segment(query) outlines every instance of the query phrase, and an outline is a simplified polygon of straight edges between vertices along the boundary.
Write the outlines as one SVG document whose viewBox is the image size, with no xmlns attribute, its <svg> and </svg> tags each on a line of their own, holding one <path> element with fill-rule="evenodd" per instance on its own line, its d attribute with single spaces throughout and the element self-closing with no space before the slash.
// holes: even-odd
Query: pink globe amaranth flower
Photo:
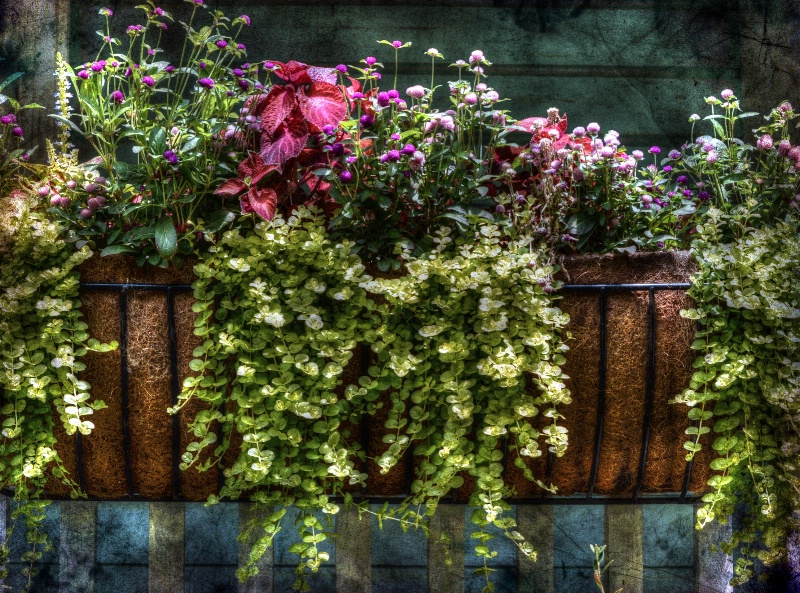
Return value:
<svg viewBox="0 0 800 593">
<path fill-rule="evenodd" d="M 705 142 L 702 146 L 702 150 L 705 152 L 709 152 L 714 149 L 714 147 L 713 143 L 709 142 Z"/>
<path fill-rule="evenodd" d="M 454 131 L 455 127 L 455 123 L 452 117 L 448 115 L 443 115 L 440 119 L 439 123 L 441 127 L 449 131 Z"/>
<path fill-rule="evenodd" d="M 214 88 L 215 84 L 214 80 L 210 78 L 201 78 L 198 80 L 198 84 L 202 87 L 206 89 L 210 89 Z"/>
<path fill-rule="evenodd" d="M 718 151 L 712 150 L 710 151 L 709 151 L 706 157 L 706 161 L 711 164 L 712 164 L 718 161 L 719 156 L 717 152 Z"/>
<path fill-rule="evenodd" d="M 599 132 L 601 128 L 599 124 L 595 122 L 591 122 L 593 123 L 589 123 L 586 127 L 586 131 L 590 134 L 595 135 Z"/>
<path fill-rule="evenodd" d="M 334 69 L 343 74 L 347 74 L 348 70 L 346 65 L 342 64 L 338 64 Z"/>
<path fill-rule="evenodd" d="M 339 176 L 340 180 L 344 183 L 348 183 L 352 180 L 353 176 L 351 172 L 346 170 L 341 172 Z"/>
<path fill-rule="evenodd" d="M 668 154 L 669 158 L 674 159 L 672 160 L 681 158 L 681 154 L 680 151 L 673 149 Z"/>
<path fill-rule="evenodd" d="M 796 146 L 791 148 L 788 154 L 788 157 L 793 160 L 797 160 L 800 159 L 800 146 Z"/>
<path fill-rule="evenodd" d="M 420 170 L 425 163 L 425 155 L 420 151 L 415 151 L 412 156 L 410 160 L 409 165 L 410 169 L 416 171 Z"/>
<path fill-rule="evenodd" d="M 407 105 L 406 101 L 402 99 L 398 99 L 396 102 L 397 108 L 399 111 L 403 111 L 407 109 Z"/>
<path fill-rule="evenodd" d="M 113 10 L 109 8 L 101 8 L 99 12 L 99 14 L 104 16 L 109 17 L 113 16 Z"/>
<path fill-rule="evenodd" d="M 768 134 L 763 134 L 757 141 L 757 148 L 763 151 L 770 150 L 773 146 L 773 138 Z"/>
<path fill-rule="evenodd" d="M 599 152 L 601 156 L 605 158 L 609 158 L 614 156 L 615 152 L 614 148 L 610 146 L 603 146 L 605 147 L 601 148 Z"/>
<path fill-rule="evenodd" d="M 377 101 L 378 105 L 382 107 L 387 107 L 390 103 L 390 99 L 387 92 L 379 92 L 377 96 Z"/>
<path fill-rule="evenodd" d="M 398 40 L 394 40 L 393 42 L 392 40 L 392 46 L 397 49 L 401 48 L 403 44 L 402 43 L 402 42 Z"/>
<path fill-rule="evenodd" d="M 99 61 L 91 64 L 90 69 L 95 72 L 99 72 L 102 71 L 105 65 L 105 61 Z"/>
<path fill-rule="evenodd" d="M 237 46 L 237 50 L 246 51 L 246 47 L 244 44 L 240 43 L 238 43 Z"/>
<path fill-rule="evenodd" d="M 368 56 L 364 61 L 369 66 L 371 66 L 378 62 L 376 58 L 372 56 Z"/>
<path fill-rule="evenodd" d="M 149 87 L 153 87 L 155 84 L 155 80 L 150 76 L 143 76 L 141 80 L 142 84 L 143 84 Z"/>
<path fill-rule="evenodd" d="M 124 100 L 124 95 L 122 91 L 116 90 L 111 93 L 109 97 L 111 102 L 115 103 L 116 104 L 121 104 Z"/>
<path fill-rule="evenodd" d="M 640 160 L 644 158 L 644 155 L 642 151 L 638 150 L 633 150 L 635 151 L 632 151 L 631 155 L 636 161 Z"/>
<path fill-rule="evenodd" d="M 355 100 L 360 100 L 364 98 L 364 94 L 358 91 L 354 91 L 351 95 L 351 98 Z"/>
<path fill-rule="evenodd" d="M 398 133 L 394 133 L 389 137 L 393 140 L 398 141 L 401 139 L 401 135 Z"/>
<path fill-rule="evenodd" d="M 783 139 L 785 140 L 780 141 L 777 149 L 778 153 L 782 156 L 787 156 L 792 148 L 790 140 Z"/>
<path fill-rule="evenodd" d="M 586 129 L 583 127 L 579 126 L 574 129 L 572 133 L 575 137 L 580 138 L 586 135 Z"/>
<path fill-rule="evenodd" d="M 11 119 L 8 114 L 3 116 L 0 116 L 0 124 L 7 125 L 11 124 Z"/>
<path fill-rule="evenodd" d="M 143 32 L 144 28 L 142 25 L 131 25 L 127 27 L 126 32 L 130 35 L 137 35 Z"/>
<path fill-rule="evenodd" d="M 478 102 L 478 97 L 476 93 L 469 93 L 464 96 L 464 103 L 471 106 L 476 105 Z"/>
<path fill-rule="evenodd" d="M 90 76 L 90 71 L 86 70 L 82 70 L 78 72 L 77 76 L 85 80 L 89 78 Z"/>
<path fill-rule="evenodd" d="M 406 94 L 413 98 L 420 99 L 424 97 L 426 93 L 425 89 L 420 85 L 415 85 L 406 89 Z"/>
<path fill-rule="evenodd" d="M 415 146 L 412 144 L 407 144 L 401 149 L 401 153 L 407 155 L 413 155 L 416 150 Z"/>
<path fill-rule="evenodd" d="M 793 110 L 793 106 L 788 101 L 784 101 L 779 105 L 777 109 L 782 112 L 788 112 Z"/>
<path fill-rule="evenodd" d="M 37 191 L 37 194 L 41 197 L 47 197 L 50 193 L 51 189 L 49 185 L 44 185 L 40 187 L 39 187 Z"/>
<path fill-rule="evenodd" d="M 220 39 L 215 42 L 215 44 L 218 48 L 222 49 L 228 46 L 228 42 L 224 39 Z"/>
<path fill-rule="evenodd" d="M 729 89 L 724 89 L 720 94 L 723 99 L 727 100 L 733 97 L 735 95 L 734 94 L 733 90 Z"/>
<path fill-rule="evenodd" d="M 469 58 L 469 62 L 470 64 L 478 62 L 485 60 L 484 53 L 480 50 L 474 50 L 471 54 Z"/>
<path fill-rule="evenodd" d="M 85 219 L 89 218 L 92 214 L 92 212 L 89 208 L 85 208 L 80 211 L 79 216 L 84 219 Z"/>
<path fill-rule="evenodd" d="M 245 14 L 241 14 L 239 18 L 241 20 L 246 24 L 244 25 L 250 26 L 251 24 L 251 20 L 249 16 Z"/>
<path fill-rule="evenodd" d="M 398 99 L 400 96 L 399 92 L 395 89 L 392 89 L 387 91 L 387 93 L 390 99 Z"/>
<path fill-rule="evenodd" d="M 660 147 L 656 146 L 652 146 L 649 150 L 650 153 L 656 155 L 661 153 L 661 151 Z"/>
</svg>

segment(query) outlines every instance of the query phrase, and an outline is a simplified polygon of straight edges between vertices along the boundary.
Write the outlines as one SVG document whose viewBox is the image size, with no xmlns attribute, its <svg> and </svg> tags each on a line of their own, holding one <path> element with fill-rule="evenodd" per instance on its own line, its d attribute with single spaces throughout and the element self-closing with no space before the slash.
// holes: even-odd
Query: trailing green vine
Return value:
<svg viewBox="0 0 800 593">
<path fill-rule="evenodd" d="M 701 436 L 712 431 L 715 456 L 710 468 L 718 472 L 709 481 L 712 491 L 703 497 L 704 505 L 697 513 L 698 528 L 715 519 L 725 521 L 742 502 L 749 508 L 742 525 L 722 547 L 726 553 L 741 552 L 735 564 L 736 584 L 752 577 L 755 558 L 769 565 L 786 557 L 787 535 L 798 526 L 791 512 L 800 509 L 800 469 L 797 462 L 800 445 L 800 237 L 796 215 L 767 229 L 738 227 L 734 219 L 711 207 L 691 250 L 700 267 L 689 292 L 698 307 L 681 313 L 700 322 L 694 349 L 699 351 L 690 387 L 677 399 L 690 406 L 689 416 L 696 424 L 687 430 L 691 439 L 685 443 L 689 459 L 702 448 Z M 737 237 L 731 241 L 721 240 L 726 232 Z"/>
<path fill-rule="evenodd" d="M 243 496 L 269 507 L 296 505 L 301 511 L 301 542 L 291 548 L 301 557 L 296 588 L 305 588 L 304 573 L 317 570 L 328 555 L 317 547 L 325 538 L 325 529 L 313 511 L 334 514 L 340 509 L 330 498 L 339 495 L 349 505 L 354 499 L 346 486 L 363 485 L 368 476 L 360 470 L 366 454 L 349 428 L 365 414 L 374 414 L 381 394 L 390 393 L 385 450 L 375 459 L 384 472 L 392 468 L 410 446 L 421 461 L 410 497 L 395 509 L 378 511 L 378 520 L 393 519 L 425 529 L 426 516 L 433 513 L 440 498 L 463 484 L 464 471 L 476 477 L 473 521 L 482 527 L 493 524 L 504 530 L 526 555 L 536 558 L 534 550 L 516 531 L 504 499 L 512 493 L 503 482 L 502 441 L 519 454 L 517 463 L 531 481 L 535 478 L 524 460 L 542 455 L 538 442 L 542 438 L 557 456 L 566 449 L 566 430 L 558 425 L 557 404 L 570 403 L 561 368 L 565 348 L 558 335 L 569 319 L 551 304 L 555 267 L 527 240 L 502 246 L 498 227 L 484 223 L 472 241 L 453 241 L 447 228 L 438 231 L 435 252 L 418 260 L 404 252 L 408 274 L 398 279 L 372 279 L 346 240 L 333 246 L 324 228 L 323 215 L 301 207 L 292 218 L 258 222 L 250 232 L 228 231 L 196 268 L 197 334 L 206 338 L 190 367 L 200 374 L 185 381 L 180 407 L 194 397 L 209 405 L 197 415 L 191 429 L 199 440 L 188 447 L 182 467 L 198 464 L 202 470 L 222 462 L 236 432 L 243 438 L 236 461 L 223 469 L 226 480 L 221 496 L 237 499 Z M 279 530 L 285 510 L 280 509 L 260 524 L 264 532 L 238 576 L 255 575 L 255 564 Z M 369 345 L 374 355 L 366 374 L 345 385 L 341 375 L 361 342 Z M 492 536 L 481 528 L 476 551 L 487 560 L 494 555 L 485 544 Z M 530 423 L 540 411 L 550 419 L 541 432 Z M 214 445 L 214 452 L 202 462 L 200 452 Z M 219 444 L 214 423 L 221 423 L 223 438 Z M 362 502 L 360 513 L 372 511 Z"/>
<path fill-rule="evenodd" d="M 55 410 L 68 434 L 89 434 L 93 427 L 90 417 L 94 411 L 105 406 L 101 401 L 91 401 L 88 384 L 77 376 L 86 366 L 81 360 L 89 349 L 107 350 L 115 345 L 104 345 L 90 339 L 80 311 L 77 266 L 92 254 L 87 245 L 78 249 L 59 238 L 61 229 L 50 221 L 36 205 L 36 200 L 24 192 L 17 191 L 1 202 L 0 215 L 0 387 L 3 397 L 0 407 L 0 488 L 12 490 L 18 504 L 12 515 L 13 520 L 23 519 L 30 548 L 21 560 L 33 564 L 51 545 L 42 528 L 46 503 L 40 500 L 49 474 L 74 488 L 72 493 L 77 496 L 77 485 L 64 467 L 55 449 L 56 439 L 53 432 Z M 8 540 L 0 543 L 0 560 L 8 558 Z M 25 569 L 29 588 L 34 571 L 31 567 Z M 0 567 L 0 576 L 7 575 L 7 569 Z"/>
</svg>

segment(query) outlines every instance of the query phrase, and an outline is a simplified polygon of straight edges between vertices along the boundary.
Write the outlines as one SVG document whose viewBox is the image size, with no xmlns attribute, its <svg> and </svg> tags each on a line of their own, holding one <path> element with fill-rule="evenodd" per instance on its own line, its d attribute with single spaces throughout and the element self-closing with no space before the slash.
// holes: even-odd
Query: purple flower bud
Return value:
<svg viewBox="0 0 800 593">
<path fill-rule="evenodd" d="M 234 68 L 231 72 L 236 77 L 242 77 L 244 74 L 242 70 L 238 68 Z"/>
<path fill-rule="evenodd" d="M 702 201 L 705 202 L 709 200 L 711 196 L 708 192 L 704 191 L 700 191 L 698 194 L 698 198 Z"/>
<path fill-rule="evenodd" d="M 78 72 L 77 76 L 85 80 L 89 78 L 91 73 L 87 70 L 82 70 Z"/>
<path fill-rule="evenodd" d="M 673 149 L 668 153 L 669 158 L 673 159 L 673 160 L 681 158 L 681 153 L 677 150 Z"/>
<path fill-rule="evenodd" d="M 788 112 L 794 110 L 790 102 L 784 101 L 777 107 L 778 111 L 783 112 Z"/>
<path fill-rule="evenodd" d="M 335 67 L 335 68 L 337 71 L 343 74 L 347 74 L 348 70 L 347 71 L 347 66 L 343 64 L 340 64 Z"/>
<path fill-rule="evenodd" d="M 365 114 L 361 116 L 360 121 L 361 126 L 367 128 L 367 127 L 371 127 L 374 123 L 374 119 L 371 115 L 367 114 Z"/>
<path fill-rule="evenodd" d="M 387 91 L 387 93 L 390 99 L 398 99 L 400 96 L 399 92 L 395 89 L 390 89 L 392 90 Z"/>
<path fill-rule="evenodd" d="M 245 51 L 246 50 L 246 46 L 245 45 L 241 43 L 237 43 L 237 50 Z"/>
<path fill-rule="evenodd" d="M 392 46 L 397 49 L 398 49 L 402 47 L 402 42 L 398 40 L 394 40 L 392 43 Z"/>
<path fill-rule="evenodd" d="M 773 141 L 772 137 L 768 134 L 763 134 L 757 141 L 757 148 L 763 151 L 771 149 L 773 146 Z"/>
<path fill-rule="evenodd" d="M 640 160 L 644 158 L 644 155 L 642 151 L 638 150 L 633 150 L 635 151 L 632 151 L 631 155 L 636 161 Z"/>
<path fill-rule="evenodd" d="M 407 144 L 401 149 L 401 153 L 407 155 L 413 155 L 416 150 L 415 146 L 412 144 Z"/>
<path fill-rule="evenodd" d="M 649 150 L 650 153 L 656 155 L 661 153 L 661 151 L 660 147 L 656 146 L 652 146 Z"/>
<path fill-rule="evenodd" d="M 340 156 L 344 154 L 345 152 L 345 148 L 343 144 L 338 142 L 331 145 L 330 150 L 331 154 L 335 155 L 336 156 Z"/>
<path fill-rule="evenodd" d="M 109 17 L 113 16 L 113 10 L 109 8 L 101 8 L 99 12 L 99 14 L 104 16 Z"/>
<path fill-rule="evenodd" d="M 364 97 L 363 93 L 357 91 L 352 93 L 352 99 L 357 100 L 363 99 Z"/>
<path fill-rule="evenodd" d="M 718 161 L 719 155 L 716 150 L 712 150 L 710 151 L 709 151 L 706 157 L 706 161 L 711 164 L 712 164 Z"/>
<path fill-rule="evenodd" d="M 7 115 L 2 115 L 4 116 L 0 116 L 0 124 L 7 125 L 11 124 L 11 118 Z"/>
<path fill-rule="evenodd" d="M 372 56 L 368 56 L 364 61 L 369 66 L 371 66 L 378 62 L 376 58 Z"/>
<path fill-rule="evenodd" d="M 663 171 L 666 173 L 670 173 L 673 169 L 673 167 L 668 165 L 663 167 Z"/>
<path fill-rule="evenodd" d="M 503 205 L 502 204 L 498 204 L 495 209 L 496 213 L 500 214 L 504 214 L 505 213 L 505 209 Z"/>
<path fill-rule="evenodd" d="M 228 42 L 224 39 L 220 39 L 215 42 L 215 44 L 218 48 L 222 49 L 228 46 Z"/>
<path fill-rule="evenodd" d="M 141 82 L 145 85 L 149 87 L 153 87 L 155 84 L 155 80 L 150 76 L 146 76 L 142 77 Z"/>
<path fill-rule="evenodd" d="M 599 124 L 595 122 L 591 122 L 593 123 L 589 123 L 586 127 L 586 131 L 590 134 L 595 135 L 599 132 L 601 128 Z"/>
<path fill-rule="evenodd" d="M 390 103 L 390 99 L 387 92 L 379 92 L 377 98 L 378 105 L 382 107 L 387 107 Z"/>
<path fill-rule="evenodd" d="M 243 79 L 239 79 L 238 82 L 239 87 L 243 90 L 245 90 L 249 89 L 250 84 L 248 80 Z"/>
<path fill-rule="evenodd" d="M 721 97 L 726 100 L 727 100 L 734 96 L 734 92 L 730 89 L 724 89 L 721 93 Z"/>
<path fill-rule="evenodd" d="M 397 162 L 400 158 L 400 151 L 396 150 L 389 150 L 386 156 L 387 156 L 387 160 L 391 162 Z"/>
<path fill-rule="evenodd" d="M 18 126 L 12 129 L 12 135 L 19 138 L 23 137 L 24 133 L 22 128 Z"/>
<path fill-rule="evenodd" d="M 116 90 L 117 91 L 113 91 L 110 95 L 110 101 L 113 103 L 117 104 L 121 104 L 124 100 L 124 95 L 122 91 Z"/>
<path fill-rule="evenodd" d="M 198 80 L 198 84 L 202 87 L 206 89 L 210 89 L 214 88 L 215 84 L 214 80 L 210 78 L 201 78 Z"/>
<path fill-rule="evenodd" d="M 80 211 L 79 216 L 84 219 L 85 219 L 89 218 L 92 214 L 92 212 L 89 208 L 85 208 Z"/>
<path fill-rule="evenodd" d="M 50 186 L 46 185 L 42 185 L 44 186 L 39 187 L 37 191 L 37 194 L 41 197 L 45 197 L 49 195 L 51 190 Z"/>
<path fill-rule="evenodd" d="M 240 19 L 248 26 L 252 25 L 251 24 L 251 20 L 249 16 L 245 14 L 243 14 L 238 18 Z"/>
<path fill-rule="evenodd" d="M 790 140 L 782 140 L 779 144 L 777 150 L 779 154 L 783 156 L 787 156 L 792 148 Z"/>
<path fill-rule="evenodd" d="M 92 71 L 97 72 L 98 72 L 102 71 L 106 63 L 102 62 L 93 62 L 90 67 Z"/>
<path fill-rule="evenodd" d="M 579 126 L 574 129 L 572 133 L 575 137 L 580 138 L 586 135 L 586 129 L 581 126 Z"/>
<path fill-rule="evenodd" d="M 172 165 L 177 165 L 179 160 L 177 156 L 174 151 L 170 150 L 166 150 L 163 154 L 164 158 L 169 161 Z"/>
<path fill-rule="evenodd" d="M 349 183 L 352 179 L 352 173 L 349 171 L 345 170 L 340 173 L 339 177 L 342 183 Z"/>
</svg>

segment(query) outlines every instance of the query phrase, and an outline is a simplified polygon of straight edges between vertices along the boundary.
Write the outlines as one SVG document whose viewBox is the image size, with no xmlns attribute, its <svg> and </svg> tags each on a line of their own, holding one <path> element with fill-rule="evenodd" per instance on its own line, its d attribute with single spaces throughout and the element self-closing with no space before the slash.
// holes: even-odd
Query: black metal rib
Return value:
<svg viewBox="0 0 800 593">
<path fill-rule="evenodd" d="M 127 322 L 127 290 L 124 286 L 120 291 L 119 296 L 120 328 L 121 377 L 121 396 L 123 440 L 123 450 L 125 469 L 126 491 L 128 497 L 132 497 L 134 492 L 132 471 L 131 450 L 130 418 L 128 384 Z"/>
<path fill-rule="evenodd" d="M 76 471 L 78 484 L 80 491 L 85 492 L 85 469 L 83 451 L 82 435 L 80 431 L 76 431 L 75 436 L 76 458 Z"/>
<path fill-rule="evenodd" d="M 171 292 L 172 291 L 188 291 L 192 290 L 191 284 L 163 284 L 141 283 L 107 283 L 81 282 L 80 287 L 84 289 L 125 291 L 126 290 L 147 290 Z"/>
<path fill-rule="evenodd" d="M 178 356 L 177 333 L 175 321 L 174 292 L 168 288 L 166 296 L 167 300 L 168 334 L 170 362 L 171 386 L 171 399 L 173 407 L 177 405 L 180 392 L 178 369 Z M 173 414 L 172 419 L 172 491 L 174 500 L 180 498 L 180 467 L 181 454 L 180 431 L 180 419 L 179 414 Z"/>
<path fill-rule="evenodd" d="M 652 290 L 683 290 L 691 287 L 691 283 L 626 283 L 621 284 L 569 284 L 561 286 L 561 290 L 580 291 L 601 291 L 616 290 L 629 291 Z"/>
<path fill-rule="evenodd" d="M 634 492 L 634 498 L 639 498 L 643 485 L 646 467 L 653 412 L 655 385 L 656 361 L 655 351 L 656 321 L 656 313 L 654 291 L 651 287 L 649 291 L 648 312 L 648 319 L 647 362 L 645 397 L 645 414 L 643 426 L 643 433 L 639 467 L 636 486 Z"/>
<path fill-rule="evenodd" d="M 593 459 L 587 498 L 592 498 L 598 473 L 605 415 L 606 393 L 607 359 L 607 300 L 606 288 L 599 288 L 600 317 L 599 338 L 599 367 L 598 402 Z"/>
</svg>

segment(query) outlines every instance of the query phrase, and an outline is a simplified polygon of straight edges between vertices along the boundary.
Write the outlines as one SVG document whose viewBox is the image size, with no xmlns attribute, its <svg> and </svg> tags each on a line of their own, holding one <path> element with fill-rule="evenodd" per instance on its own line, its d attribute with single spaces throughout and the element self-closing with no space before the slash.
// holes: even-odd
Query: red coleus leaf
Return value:
<svg viewBox="0 0 800 593">
<path fill-rule="evenodd" d="M 309 68 L 307 64 L 291 60 L 287 63 L 275 61 L 271 61 L 276 67 L 273 71 L 274 74 L 285 81 L 295 85 L 310 84 L 312 81 L 308 71 Z"/>
<path fill-rule="evenodd" d="M 249 208 L 262 218 L 269 221 L 273 220 L 277 206 L 277 194 L 273 189 L 269 188 L 260 189 L 251 187 L 246 196 Z M 244 204 L 242 210 L 245 211 Z"/>
<path fill-rule="evenodd" d="M 274 86 L 266 97 L 266 101 L 260 112 L 261 119 L 262 131 L 268 134 L 273 135 L 278 127 L 288 119 L 296 107 L 296 95 L 293 88 L 284 86 Z"/>
<path fill-rule="evenodd" d="M 214 194 L 230 197 L 237 195 L 246 190 L 247 186 L 244 182 L 239 179 L 230 179 L 223 182 Z"/>
<path fill-rule="evenodd" d="M 297 94 L 297 102 L 304 117 L 314 126 L 320 129 L 327 125 L 336 127 L 343 120 L 347 113 L 347 105 L 339 88 L 332 84 L 324 82 L 313 82 L 308 90 L 300 89 Z"/>
<path fill-rule="evenodd" d="M 283 165 L 286 161 L 299 155 L 306 144 L 309 137 L 309 131 L 307 123 L 302 119 L 301 115 L 295 113 L 288 120 L 278 127 L 272 135 L 264 133 L 261 139 L 261 150 L 260 155 L 266 165 Z"/>
<path fill-rule="evenodd" d="M 263 94 L 253 95 L 246 99 L 244 106 L 248 110 L 247 113 L 259 117 L 268 103 L 268 94 L 262 93 Z"/>
<path fill-rule="evenodd" d="M 256 153 L 250 152 L 247 158 L 239 164 L 238 171 L 239 177 L 242 179 L 250 178 L 250 185 L 255 186 L 268 175 L 273 172 L 279 171 L 279 167 L 275 165 L 266 165 L 260 155 Z"/>
<path fill-rule="evenodd" d="M 337 73 L 335 69 L 331 68 L 311 66 L 308 66 L 307 71 L 309 78 L 314 82 L 324 82 L 330 84 L 335 85 L 338 79 Z"/>
</svg>

